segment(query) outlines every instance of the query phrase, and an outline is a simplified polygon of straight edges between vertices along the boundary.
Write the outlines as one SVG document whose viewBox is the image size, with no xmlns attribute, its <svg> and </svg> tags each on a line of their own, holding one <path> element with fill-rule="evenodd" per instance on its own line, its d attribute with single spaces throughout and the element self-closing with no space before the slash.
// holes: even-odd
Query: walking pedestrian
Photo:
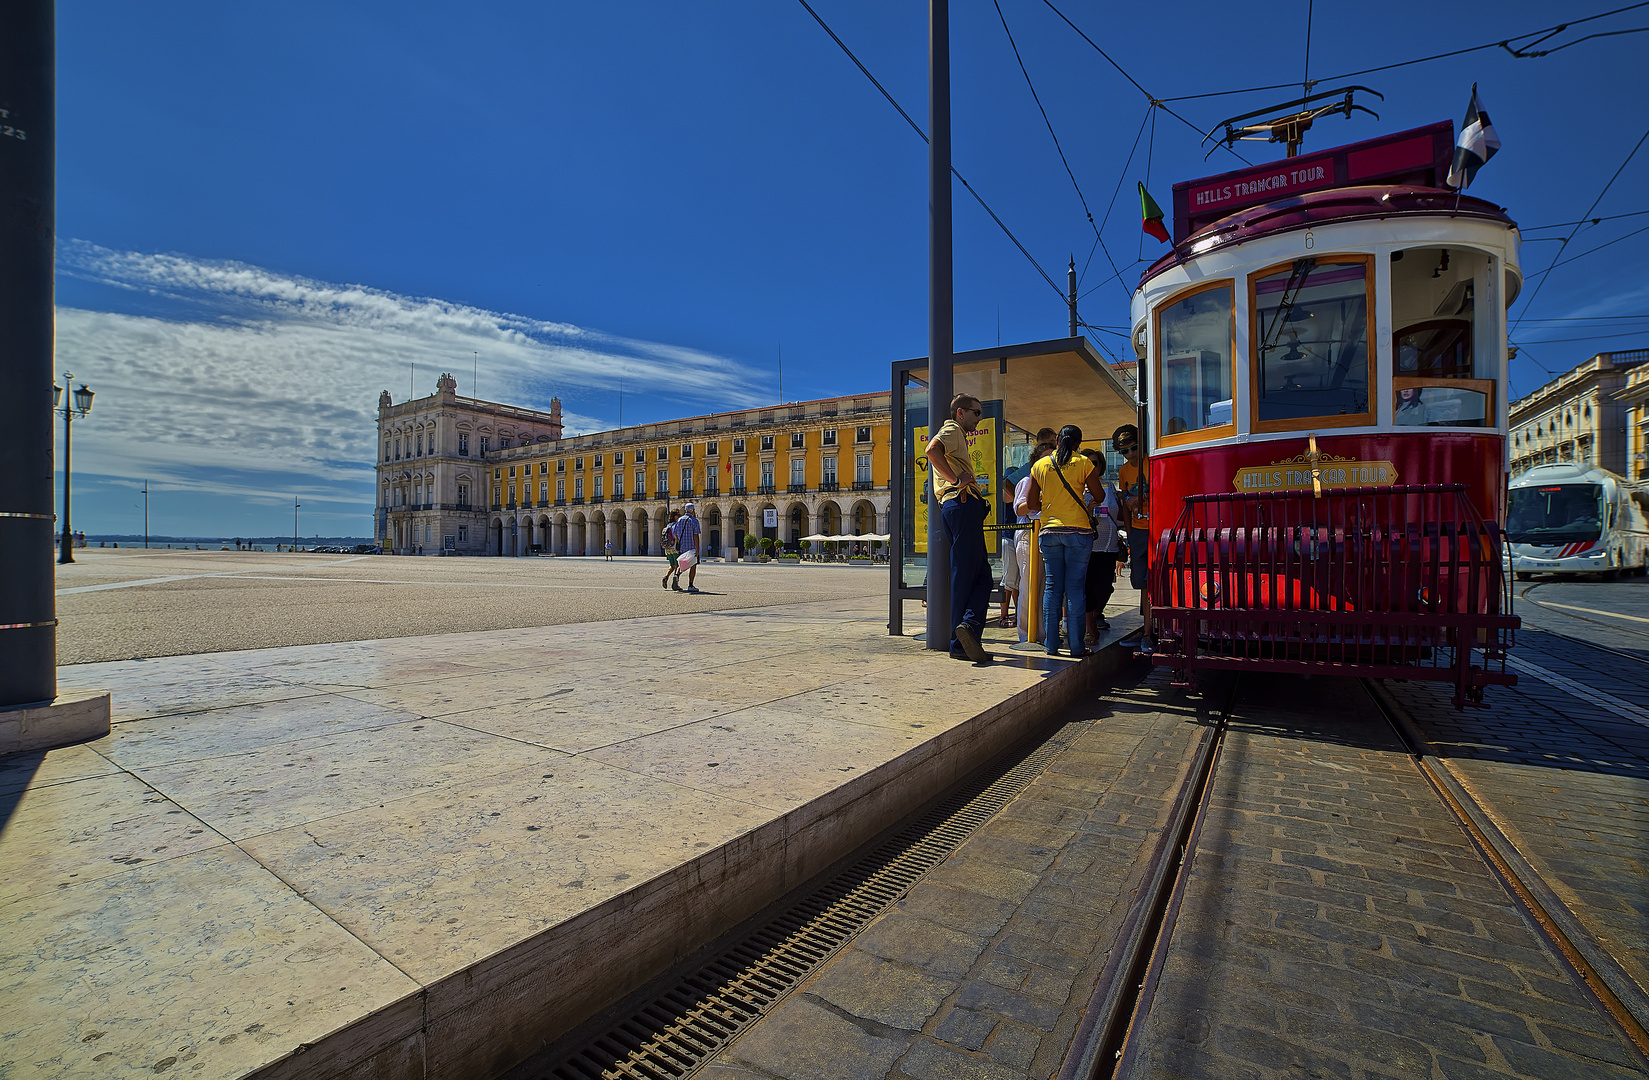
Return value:
<svg viewBox="0 0 1649 1080">
<path fill-rule="evenodd" d="M 930 440 L 925 450 L 932 474 L 933 494 L 939 503 L 942 521 L 950 543 L 951 576 L 950 589 L 953 632 L 949 654 L 954 658 L 987 664 L 991 659 L 980 640 L 988 616 L 992 579 L 982 526 L 989 511 L 972 464 L 966 435 L 976 429 L 983 412 L 979 399 L 960 393 L 950 401 L 950 415 Z"/>
<path fill-rule="evenodd" d="M 1082 644 L 1086 609 L 1084 592 L 1094 533 L 1090 516 L 1080 491 L 1085 491 L 1099 502 L 1104 495 L 1099 476 L 1091 461 L 1079 452 L 1083 432 L 1073 424 L 1059 430 L 1057 451 L 1033 465 L 1027 503 L 1032 510 L 1041 512 L 1039 540 L 1045 571 L 1043 610 L 1044 645 L 1049 656 L 1058 656 L 1060 601 L 1064 599 L 1066 638 L 1072 658 L 1080 658 L 1089 654 Z"/>
<path fill-rule="evenodd" d="M 660 586 L 666 589 L 670 588 L 672 575 L 676 573 L 680 551 L 676 536 L 676 529 L 680 514 L 680 510 L 672 509 L 668 512 L 667 522 L 662 533 L 663 550 L 668 562 L 668 566 Z"/>
<path fill-rule="evenodd" d="M 605 542 L 605 549 L 606 561 L 612 561 L 613 553 L 613 543 L 610 539 Z"/>
<path fill-rule="evenodd" d="M 688 502 L 683 508 L 683 515 L 677 520 L 675 536 L 680 553 L 671 586 L 675 591 L 698 592 L 694 583 L 700 554 L 701 530 L 694 503 Z M 681 562 L 686 562 L 689 582 L 687 590 L 681 590 L 679 583 Z"/>
</svg>

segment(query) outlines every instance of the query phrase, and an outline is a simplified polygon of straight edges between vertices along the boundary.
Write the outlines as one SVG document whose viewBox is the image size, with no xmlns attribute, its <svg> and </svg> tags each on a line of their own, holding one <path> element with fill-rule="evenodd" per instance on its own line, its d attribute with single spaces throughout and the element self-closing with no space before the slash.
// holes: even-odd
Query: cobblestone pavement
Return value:
<svg viewBox="0 0 1649 1080">
<path fill-rule="evenodd" d="M 1108 695 L 1068 715 L 1083 728 L 1040 778 L 971 837 L 921 884 L 708 1065 L 700 1076 L 722 1080 L 753 1077 L 818 1078 L 1045 1078 L 1057 1071 L 1123 919 L 1171 800 L 1181 782 L 1197 728 L 1193 705 L 1167 697 L 1153 684 Z"/>
<path fill-rule="evenodd" d="M 1649 986 L 1649 728 L 1523 673 L 1516 688 L 1490 688 L 1486 709 L 1456 712 L 1448 702 L 1448 691 L 1430 683 L 1387 683 L 1387 687 L 1412 716 L 1449 768 L 1597 941 L 1642 989 Z M 1556 674 L 1640 707 L 1649 706 L 1649 663 L 1605 652 L 1567 634 L 1582 634 L 1619 649 L 1633 647 L 1628 631 L 1580 623 L 1525 602 L 1517 607 L 1527 624 L 1519 633 L 1516 655 Z M 1636 596 L 1649 596 L 1643 583 L 1623 582 L 1593 586 L 1563 585 L 1559 601 L 1602 611 L 1640 611 Z"/>
<path fill-rule="evenodd" d="M 1488 1077 L 1642 1077 L 1641 1063 L 1565 976 L 1353 681 L 1246 675 L 1242 684 L 1170 952 L 1141 1040 L 1137 1076 L 1250 1078 L 1315 1077 L 1476 1079 Z"/>
</svg>

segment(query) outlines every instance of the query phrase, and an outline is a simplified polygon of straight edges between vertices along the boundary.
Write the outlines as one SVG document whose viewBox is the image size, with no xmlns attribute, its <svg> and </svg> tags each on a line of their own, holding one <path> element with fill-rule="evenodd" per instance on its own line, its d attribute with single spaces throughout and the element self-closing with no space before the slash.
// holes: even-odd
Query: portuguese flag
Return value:
<svg viewBox="0 0 1649 1080">
<path fill-rule="evenodd" d="M 1147 191 L 1141 181 L 1138 186 L 1142 209 L 1142 228 L 1145 233 L 1149 234 L 1163 242 L 1169 242 L 1170 236 L 1163 223 L 1163 212 Z"/>
</svg>

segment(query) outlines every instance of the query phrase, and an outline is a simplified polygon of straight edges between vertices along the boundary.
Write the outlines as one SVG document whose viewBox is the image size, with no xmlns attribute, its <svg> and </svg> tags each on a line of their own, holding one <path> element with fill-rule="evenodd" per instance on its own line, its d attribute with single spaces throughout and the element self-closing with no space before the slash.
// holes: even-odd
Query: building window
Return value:
<svg viewBox="0 0 1649 1080">
<path fill-rule="evenodd" d="M 761 485 L 770 488 L 774 485 L 774 477 L 773 462 L 770 460 L 766 460 L 761 463 Z"/>
<path fill-rule="evenodd" d="M 421 433 L 416 436 L 416 456 L 423 456 L 423 436 Z"/>
<path fill-rule="evenodd" d="M 861 444 L 871 442 L 871 428 L 868 426 L 861 426 L 856 429 L 856 442 Z"/>
<path fill-rule="evenodd" d="M 615 466 L 622 466 L 624 463 L 624 452 L 614 452 L 613 462 Z"/>
<path fill-rule="evenodd" d="M 505 436 L 500 438 L 500 449 L 509 449 L 512 445 L 512 438 Z"/>
<path fill-rule="evenodd" d="M 565 459 L 558 459 L 556 462 L 556 472 L 559 474 L 564 474 L 566 470 L 566 463 Z"/>
<path fill-rule="evenodd" d="M 684 460 L 692 458 L 692 444 L 685 443 L 680 446 L 679 458 Z"/>
<path fill-rule="evenodd" d="M 837 482 L 837 467 L 838 459 L 836 455 L 828 455 L 823 458 L 822 479 L 824 483 L 833 484 Z"/>
<path fill-rule="evenodd" d="M 508 473 L 509 477 L 514 478 L 517 474 L 517 468 L 514 466 L 510 466 L 508 469 Z"/>
<path fill-rule="evenodd" d="M 603 468 L 603 455 L 594 455 L 592 468 L 598 470 Z"/>
<path fill-rule="evenodd" d="M 668 461 L 667 447 L 663 446 L 657 447 L 656 456 L 656 460 L 661 461 Z"/>
<path fill-rule="evenodd" d="M 732 481 L 733 485 L 736 490 L 741 490 L 745 488 L 746 479 L 745 472 L 745 464 L 742 462 L 734 462 L 732 472 Z"/>
<path fill-rule="evenodd" d="M 792 449 L 804 448 L 805 443 L 804 438 L 804 434 L 800 432 L 791 433 L 790 445 Z"/>
<path fill-rule="evenodd" d="M 856 472 L 855 481 L 861 483 L 868 483 L 872 480 L 871 471 L 871 455 L 866 453 L 856 454 Z"/>
<path fill-rule="evenodd" d="M 565 502 L 565 479 L 558 478 L 556 482 L 556 499 L 559 504 Z"/>
<path fill-rule="evenodd" d="M 746 453 L 745 439 L 735 439 L 733 442 L 733 453 L 737 455 Z"/>
<path fill-rule="evenodd" d="M 822 432 L 822 445 L 829 446 L 833 446 L 837 445 L 837 429 L 827 429 Z"/>
<path fill-rule="evenodd" d="M 395 439 L 395 451 L 394 456 L 397 461 L 401 458 L 401 439 Z"/>
<path fill-rule="evenodd" d="M 584 468 L 584 459 L 581 457 L 576 457 L 574 464 L 575 471 L 582 471 Z"/>
<path fill-rule="evenodd" d="M 657 491 L 659 495 L 666 495 L 668 492 L 667 470 L 660 467 L 657 471 L 656 479 L 657 487 Z"/>
<path fill-rule="evenodd" d="M 467 542 L 468 537 L 467 532 L 467 525 L 460 525 L 458 529 L 457 541 L 461 543 Z"/>
<path fill-rule="evenodd" d="M 690 465 L 681 468 L 681 493 L 685 495 L 691 493 L 693 473 L 693 469 Z"/>
<path fill-rule="evenodd" d="M 539 502 L 542 503 L 548 501 L 548 482 L 541 479 L 539 487 Z"/>
<path fill-rule="evenodd" d="M 772 451 L 774 448 L 774 436 L 771 435 L 761 436 L 761 451 Z"/>
<path fill-rule="evenodd" d="M 799 485 L 805 483 L 805 459 L 801 457 L 792 457 L 790 461 L 790 484 Z"/>
<path fill-rule="evenodd" d="M 634 495 L 642 498 L 645 494 L 645 470 L 637 469 L 634 475 Z"/>
<path fill-rule="evenodd" d="M 707 444 L 705 453 L 707 457 L 714 457 L 718 456 L 719 448 L 719 443 L 715 442 L 711 442 Z"/>
<path fill-rule="evenodd" d="M 574 496 L 575 500 L 582 500 L 584 497 L 584 481 L 583 477 L 576 477 L 574 481 Z"/>
<path fill-rule="evenodd" d="M 594 497 L 599 499 L 604 496 L 603 485 L 604 477 L 600 474 L 595 474 L 593 482 L 593 493 Z"/>
<path fill-rule="evenodd" d="M 387 461 L 391 460 L 391 454 L 392 450 L 390 441 L 386 440 L 384 444 L 383 460 Z"/>
<path fill-rule="evenodd" d="M 480 441 L 480 451 L 483 456 L 490 450 L 490 437 L 483 436 Z"/>
<path fill-rule="evenodd" d="M 544 461 L 540 461 L 538 470 L 541 476 L 542 475 L 546 474 L 548 470 L 548 462 Z"/>
<path fill-rule="evenodd" d="M 460 506 L 467 506 L 469 499 L 469 490 L 467 484 L 460 483 L 457 487 L 457 500 Z"/>
<path fill-rule="evenodd" d="M 492 501 L 495 506 L 501 504 L 502 500 L 500 487 L 495 486 L 492 495 Z"/>
</svg>

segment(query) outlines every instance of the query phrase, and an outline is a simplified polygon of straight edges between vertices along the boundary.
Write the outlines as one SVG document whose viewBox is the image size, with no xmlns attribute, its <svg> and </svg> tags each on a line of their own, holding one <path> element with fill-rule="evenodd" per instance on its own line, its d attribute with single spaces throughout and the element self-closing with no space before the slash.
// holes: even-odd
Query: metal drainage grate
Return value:
<svg viewBox="0 0 1649 1080">
<path fill-rule="evenodd" d="M 635 1014 L 541 1067 L 518 1070 L 510 1076 L 552 1080 L 674 1080 L 693 1073 L 907 892 L 995 813 L 1033 782 L 1071 739 L 1075 725 L 1069 723 L 1003 773 L 988 769 L 959 785 L 831 881 L 640 1008 Z"/>
</svg>

